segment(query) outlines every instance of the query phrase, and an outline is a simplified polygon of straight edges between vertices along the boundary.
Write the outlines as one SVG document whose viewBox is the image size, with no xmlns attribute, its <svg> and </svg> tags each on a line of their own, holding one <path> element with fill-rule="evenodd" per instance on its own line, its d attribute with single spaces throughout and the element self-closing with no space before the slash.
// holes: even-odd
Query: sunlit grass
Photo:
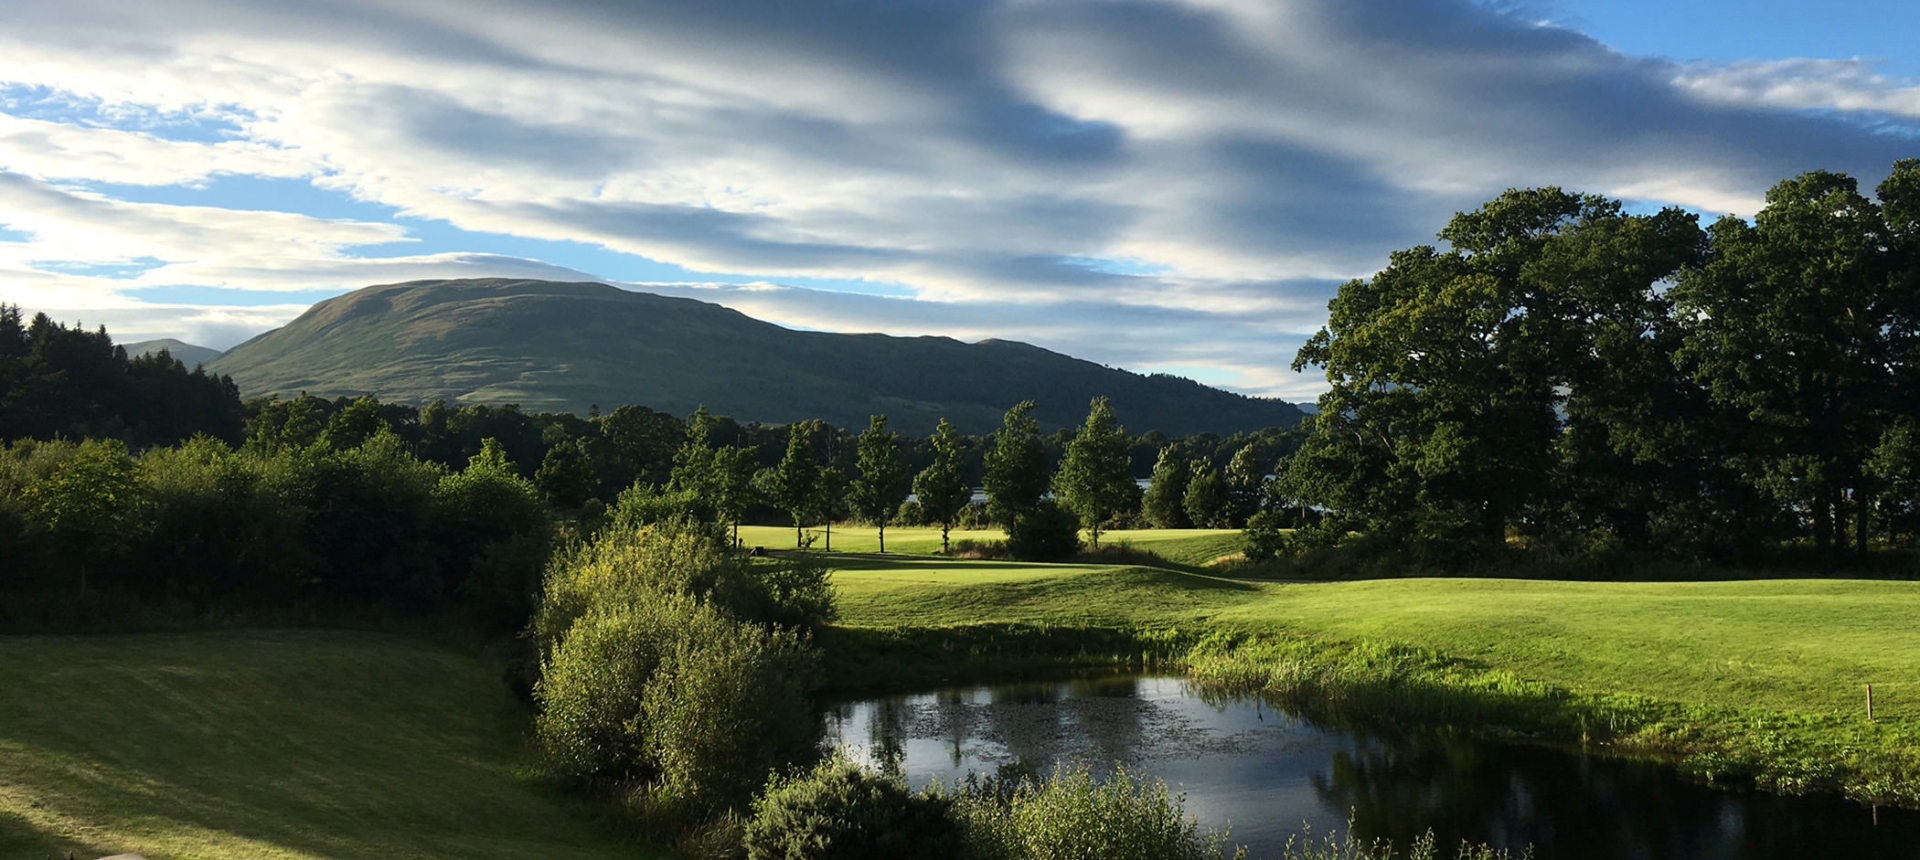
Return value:
<svg viewBox="0 0 1920 860">
<path fill-rule="evenodd" d="M 327 860 L 601 858 L 652 856 L 592 821 L 576 803 L 534 784 L 522 774 L 524 711 L 482 662 L 453 650 L 397 636 L 339 631 L 252 631 L 0 639 L 0 858 L 92 857 L 134 851 L 152 860 L 323 858 Z"/>
</svg>

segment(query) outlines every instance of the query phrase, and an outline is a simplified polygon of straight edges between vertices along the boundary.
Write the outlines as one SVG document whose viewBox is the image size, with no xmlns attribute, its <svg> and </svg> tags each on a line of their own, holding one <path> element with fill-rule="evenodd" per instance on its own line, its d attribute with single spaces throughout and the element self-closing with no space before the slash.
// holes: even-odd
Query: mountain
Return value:
<svg viewBox="0 0 1920 860">
<path fill-rule="evenodd" d="M 165 349 L 174 358 L 190 369 L 198 365 L 210 364 L 222 355 L 222 351 L 194 345 L 170 338 L 166 338 L 122 345 L 130 359 Z"/>
<path fill-rule="evenodd" d="M 819 417 L 844 428 L 864 428 L 870 414 L 887 413 L 895 430 L 924 435 L 944 416 L 965 433 L 985 433 L 997 427 L 1005 410 L 1023 398 L 1037 401 L 1036 417 L 1049 430 L 1082 422 L 1091 397 L 1109 395 L 1119 418 L 1134 433 L 1155 429 L 1174 436 L 1203 432 L 1226 433 L 1298 423 L 1301 413 L 1288 403 L 1228 393 L 1177 377 L 1133 374 L 1014 341 L 990 340 L 969 344 L 948 338 L 792 331 L 710 303 L 625 290 L 602 284 L 483 279 L 423 281 L 369 287 L 319 303 L 285 326 L 237 346 L 209 365 L 208 371 L 231 374 L 246 396 L 306 392 L 327 396 L 371 394 L 391 402 L 516 403 L 530 411 L 586 411 L 632 403 L 684 416 L 702 404 L 715 413 L 772 424 Z"/>
</svg>

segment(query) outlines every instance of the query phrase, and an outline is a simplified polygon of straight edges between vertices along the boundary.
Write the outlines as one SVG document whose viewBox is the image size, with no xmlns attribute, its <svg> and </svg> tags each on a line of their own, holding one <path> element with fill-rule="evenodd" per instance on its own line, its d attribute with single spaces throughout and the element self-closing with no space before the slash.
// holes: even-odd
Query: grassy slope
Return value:
<svg viewBox="0 0 1920 860">
<path fill-rule="evenodd" d="M 836 573 L 846 627 L 945 628 L 1010 624 L 1262 634 L 1328 643 L 1291 654 L 1336 653 L 1333 642 L 1402 645 L 1438 651 L 1466 673 L 1456 686 L 1485 686 L 1507 676 L 1598 700 L 1623 694 L 1668 704 L 1634 712 L 1643 747 L 1669 743 L 1687 752 L 1730 750 L 1750 761 L 1773 750 L 1804 759 L 1797 772 L 1818 774 L 1831 765 L 1889 774 L 1911 766 L 1920 736 L 1920 653 L 1913 636 L 1920 613 L 1920 583 L 1875 581 L 1767 581 L 1688 583 L 1598 583 L 1464 579 L 1419 579 L 1307 584 L 1248 583 L 1147 568 L 1055 567 L 929 561 L 855 565 Z M 1845 782 L 1858 793 L 1920 797 L 1912 770 L 1874 788 L 1863 778 Z M 1874 684 L 1878 724 L 1863 722 L 1863 686 Z M 1887 753 L 1908 764 L 1860 762 Z"/>
<path fill-rule="evenodd" d="M 476 659 L 428 643 L 381 634 L 331 631 L 250 631 L 0 639 L 0 859 L 138 852 L 151 859 L 328 858 L 332 860 L 633 857 L 646 851 L 614 837 L 570 802 L 530 784 L 515 773 L 522 756 L 524 714 L 493 675 Z"/>
<path fill-rule="evenodd" d="M 818 417 L 847 429 L 864 427 L 872 414 L 888 414 L 894 430 L 915 435 L 929 433 L 943 416 L 967 434 L 998 429 L 1006 409 L 1027 398 L 1039 404 L 1033 416 L 1048 430 L 1081 424 L 1090 398 L 1107 395 L 1125 424 L 1137 433 L 1157 429 L 1174 436 L 1292 426 L 1302 417 L 1293 405 L 1216 390 L 1182 378 L 1137 375 L 1021 343 L 991 340 L 968 344 L 946 338 L 794 331 L 705 302 L 633 292 L 604 285 L 485 279 L 417 282 L 370 287 L 320 302 L 282 328 L 239 345 L 209 364 L 209 372 L 230 373 L 245 395 L 312 393 L 325 396 L 370 393 L 388 401 L 517 404 L 530 411 L 562 410 L 584 415 L 594 403 L 606 409 L 631 402 L 683 416 L 703 404 L 714 413 L 773 425 Z"/>
<path fill-rule="evenodd" d="M 1035 623 L 1307 633 L 1342 639 L 1376 639 L 1429 648 L 1576 689 L 1640 694 L 1674 701 L 1750 705 L 1783 710 L 1853 715 L 1863 710 L 1863 684 L 1875 684 L 1877 715 L 1920 719 L 1920 646 L 1912 639 L 1920 616 L 1920 583 L 1884 581 L 1771 581 L 1684 583 L 1592 583 L 1521 580 L 1421 579 L 1302 584 L 1249 583 L 1152 569 L 927 561 L 843 565 L 835 576 L 846 626 L 887 626 L 907 617 L 916 626 Z"/>
</svg>

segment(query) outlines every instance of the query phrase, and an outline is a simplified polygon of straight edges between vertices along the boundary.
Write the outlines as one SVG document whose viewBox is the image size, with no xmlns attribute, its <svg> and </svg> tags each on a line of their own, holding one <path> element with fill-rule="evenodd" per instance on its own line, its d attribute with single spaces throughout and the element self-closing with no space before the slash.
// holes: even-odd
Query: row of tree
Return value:
<svg viewBox="0 0 1920 860">
<path fill-rule="evenodd" d="M 0 439 L 113 438 L 138 447 L 175 444 L 199 433 L 237 444 L 243 432 L 243 409 L 237 388 L 230 378 L 210 376 L 199 368 L 189 370 L 165 351 L 133 358 L 111 340 L 104 327 L 91 331 L 58 323 L 42 313 L 27 321 L 17 305 L 0 304 Z"/>
<path fill-rule="evenodd" d="M 1355 541 L 1440 561 L 1474 558 L 1517 544 L 1587 552 L 1619 549 L 1722 562 L 1750 561 L 1794 543 L 1836 553 L 1909 539 L 1920 522 L 1920 223 L 1920 160 L 1900 161 L 1870 200 L 1847 175 L 1814 171 L 1775 186 L 1754 221 L 1726 217 L 1705 229 L 1686 211 L 1631 214 L 1618 201 L 1548 189 L 1513 191 L 1456 218 L 1438 235 L 1449 245 L 1398 251 L 1374 278 L 1346 283 L 1330 305 L 1330 321 L 1300 352 L 1294 368 L 1323 367 L 1329 384 L 1302 450 L 1285 464 L 1278 487 L 1284 504 L 1326 516 L 1298 535 L 1295 546 Z"/>
</svg>

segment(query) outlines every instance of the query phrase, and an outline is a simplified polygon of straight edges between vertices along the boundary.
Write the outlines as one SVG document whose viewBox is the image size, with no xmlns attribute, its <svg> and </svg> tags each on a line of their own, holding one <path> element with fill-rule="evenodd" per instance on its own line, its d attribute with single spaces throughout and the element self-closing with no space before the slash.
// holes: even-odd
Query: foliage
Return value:
<svg viewBox="0 0 1920 860">
<path fill-rule="evenodd" d="M 897 435 L 887 429 L 887 418 L 883 414 L 871 417 L 868 429 L 858 438 L 858 476 L 853 480 L 848 500 L 855 515 L 863 521 L 879 528 L 879 551 L 885 552 L 885 527 L 894 517 L 908 495 L 910 480 L 907 469 L 900 457 Z"/>
<path fill-rule="evenodd" d="M 956 523 L 959 515 L 971 498 L 971 489 L 964 477 L 958 446 L 958 437 L 954 427 L 943 419 L 931 440 L 935 455 L 934 462 L 915 477 L 913 487 L 924 521 L 941 526 L 943 553 L 948 547 L 948 534 Z"/>
<path fill-rule="evenodd" d="M 1185 814 L 1183 797 L 1173 794 L 1163 781 L 1134 776 L 1118 765 L 1106 779 L 1097 781 L 1087 769 L 1062 767 L 1040 782 L 1023 782 L 1009 792 L 990 789 L 963 794 L 958 808 L 976 856 L 993 860 L 1076 860 L 1096 857 L 1105 860 L 1198 860 L 1231 856 L 1226 850 L 1226 835 L 1200 829 L 1197 822 Z"/>
<path fill-rule="evenodd" d="M 593 495 L 596 477 L 584 447 L 578 440 L 568 440 L 549 448 L 535 476 L 535 483 L 557 507 L 575 509 Z"/>
<path fill-rule="evenodd" d="M 960 827 L 951 816 L 953 800 L 934 793 L 914 794 L 899 777 L 873 773 L 843 758 L 832 758 L 799 775 L 774 778 L 756 799 L 743 838 L 747 860 L 960 860 L 966 856 Z"/>
<path fill-rule="evenodd" d="M 1052 500 L 1045 500 L 1018 516 L 1007 532 L 1007 548 L 1014 558 L 1025 561 L 1053 562 L 1071 559 L 1080 549 L 1078 517 Z"/>
<path fill-rule="evenodd" d="M 761 472 L 758 481 L 760 489 L 773 504 L 790 515 L 795 529 L 796 546 L 800 546 L 802 526 L 823 514 L 819 509 L 821 498 L 819 490 L 820 468 L 816 461 L 811 440 L 821 427 L 820 421 L 805 421 L 790 425 L 785 455 L 776 467 Z"/>
<path fill-rule="evenodd" d="M 191 371 L 165 351 L 133 358 L 113 342 L 104 327 L 91 332 L 56 322 L 43 313 L 27 321 L 17 305 L 0 304 L 0 439 L 114 439 L 139 447 L 175 444 L 197 434 L 211 435 L 232 444 L 240 442 L 242 410 L 238 388 L 229 377 L 212 375 L 197 367 Z"/>
<path fill-rule="evenodd" d="M 1155 528 L 1171 529 L 1189 527 L 1191 523 L 1186 512 L 1184 502 L 1187 490 L 1187 483 L 1193 471 L 1191 465 L 1178 451 L 1176 447 L 1169 445 L 1161 449 L 1142 501 L 1143 514 Z"/>
<path fill-rule="evenodd" d="M 1131 475 L 1124 428 L 1117 426 L 1107 397 L 1093 399 L 1086 421 L 1067 446 L 1065 457 L 1053 481 L 1053 490 L 1062 505 L 1077 514 L 1096 548 L 1103 527 L 1108 520 L 1136 505 L 1139 490 Z"/>
<path fill-rule="evenodd" d="M 1196 461 L 1181 503 L 1190 522 L 1201 528 L 1219 528 L 1230 527 L 1232 522 L 1228 485 L 1221 472 L 1209 463 Z"/>
<path fill-rule="evenodd" d="M 548 573 L 544 599 L 530 631 L 543 657 L 535 698 L 541 709 L 535 728 L 554 774 L 604 785 L 630 785 L 645 792 L 653 805 L 706 814 L 739 802 L 777 766 L 805 755 L 813 739 L 807 695 L 816 682 L 814 660 L 803 631 L 771 622 L 775 614 L 807 624 L 832 616 L 824 570 L 814 566 L 782 572 L 768 585 L 744 556 L 729 550 L 708 531 L 663 524 L 607 532 L 557 558 Z"/>
<path fill-rule="evenodd" d="M 1039 422 L 1031 415 L 1037 404 L 1029 400 L 1015 405 L 1003 418 L 1002 428 L 995 433 L 985 456 L 982 486 L 987 498 L 988 515 L 993 522 L 1011 532 L 1019 517 L 1034 510 L 1048 490 L 1050 479 L 1047 469 L 1046 454 L 1041 442 Z"/>
</svg>

